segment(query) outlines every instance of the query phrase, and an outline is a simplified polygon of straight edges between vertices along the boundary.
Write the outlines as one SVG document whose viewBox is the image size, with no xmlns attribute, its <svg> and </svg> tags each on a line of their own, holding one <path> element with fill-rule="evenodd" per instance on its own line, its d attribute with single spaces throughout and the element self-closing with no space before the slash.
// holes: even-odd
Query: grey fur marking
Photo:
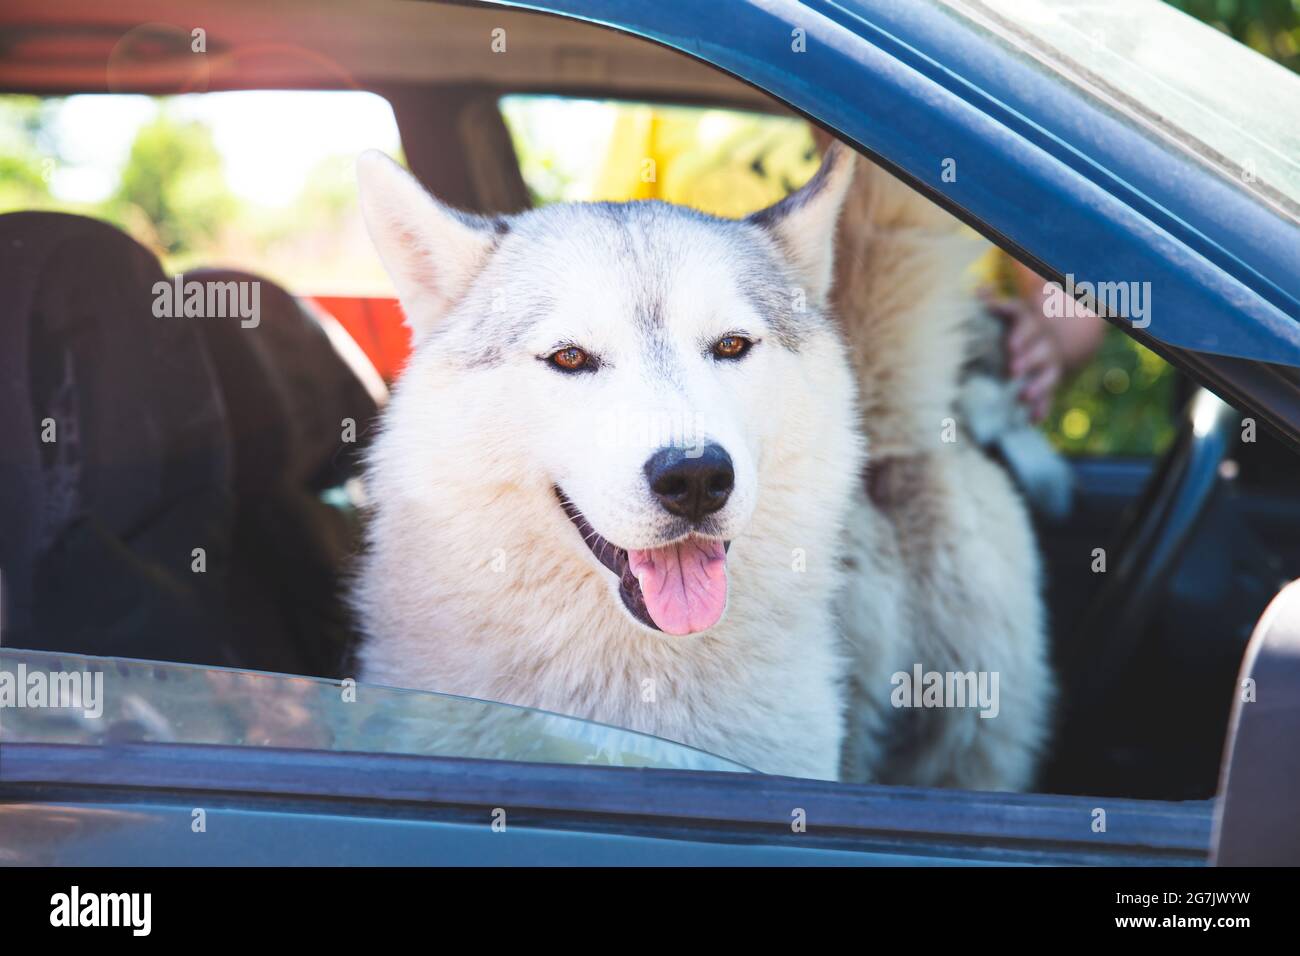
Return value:
<svg viewBox="0 0 1300 956">
<path fill-rule="evenodd" d="M 428 340 L 452 347 L 465 367 L 488 368 L 500 365 L 508 351 L 517 346 L 554 305 L 541 293 L 523 305 L 493 299 L 507 288 L 518 289 L 518 284 L 508 280 L 516 263 L 536 263 L 540 249 L 549 244 L 572 250 L 574 241 L 599 249 L 614 249 L 634 282 L 634 320 L 645 340 L 651 367 L 668 382 L 676 378 L 676 364 L 665 336 L 665 280 L 677 267 L 684 250 L 674 242 L 692 238 L 701 227 L 724 246 L 737 287 L 769 325 L 779 346 L 797 352 L 803 339 L 825 319 L 811 304 L 801 313 L 794 308 L 796 282 L 768 226 L 802 203 L 826 181 L 821 170 L 804 190 L 746 220 L 729 220 L 655 200 L 556 204 L 512 216 L 488 218 L 461 214 L 462 222 L 494 235 L 485 266 L 457 308 L 473 316 L 468 327 L 454 321 L 435 331 Z"/>
</svg>

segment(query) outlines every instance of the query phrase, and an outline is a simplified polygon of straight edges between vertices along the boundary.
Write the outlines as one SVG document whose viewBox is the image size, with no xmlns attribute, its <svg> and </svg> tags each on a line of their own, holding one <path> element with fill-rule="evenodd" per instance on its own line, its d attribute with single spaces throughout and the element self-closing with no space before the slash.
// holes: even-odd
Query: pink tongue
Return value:
<svg viewBox="0 0 1300 956">
<path fill-rule="evenodd" d="M 671 635 L 684 635 L 704 630 L 716 624 L 725 610 L 727 591 L 726 554 L 722 541 L 691 537 L 675 544 L 655 549 L 628 551 L 629 568 L 639 581 L 646 608 L 651 618 L 660 629 Z"/>
</svg>

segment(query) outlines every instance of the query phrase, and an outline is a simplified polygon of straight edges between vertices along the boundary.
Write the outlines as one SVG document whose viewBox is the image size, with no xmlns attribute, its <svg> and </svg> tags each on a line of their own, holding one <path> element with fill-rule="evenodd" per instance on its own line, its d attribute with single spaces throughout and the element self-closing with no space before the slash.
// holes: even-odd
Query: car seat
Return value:
<svg viewBox="0 0 1300 956">
<path fill-rule="evenodd" d="M 316 323 L 288 294 L 262 279 L 260 324 L 244 329 L 237 318 L 177 318 L 155 314 L 158 283 L 170 283 L 153 255 L 111 225 L 67 214 L 24 212 L 0 216 L 0 445 L 0 645 L 331 676 L 344 674 L 352 640 L 339 594 L 345 559 L 356 543 L 356 517 L 321 500 L 322 491 L 353 473 L 377 404 Z M 349 444 L 323 426 L 334 417 L 355 417 L 359 441 Z"/>
</svg>

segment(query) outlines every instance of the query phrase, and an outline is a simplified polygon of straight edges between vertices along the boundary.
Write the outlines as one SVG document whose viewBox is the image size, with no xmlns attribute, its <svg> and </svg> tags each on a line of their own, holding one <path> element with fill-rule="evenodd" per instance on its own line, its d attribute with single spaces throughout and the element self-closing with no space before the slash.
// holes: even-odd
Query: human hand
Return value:
<svg viewBox="0 0 1300 956">
<path fill-rule="evenodd" d="M 982 297 L 988 311 L 1002 320 L 1007 327 L 1004 338 L 1009 376 L 1019 383 L 1018 398 L 1025 407 L 1032 421 L 1040 422 L 1048 415 L 1054 393 L 1062 378 L 1065 364 L 1061 344 L 1053 326 L 1036 306 L 1018 298 L 1001 298 L 985 292 Z"/>
</svg>

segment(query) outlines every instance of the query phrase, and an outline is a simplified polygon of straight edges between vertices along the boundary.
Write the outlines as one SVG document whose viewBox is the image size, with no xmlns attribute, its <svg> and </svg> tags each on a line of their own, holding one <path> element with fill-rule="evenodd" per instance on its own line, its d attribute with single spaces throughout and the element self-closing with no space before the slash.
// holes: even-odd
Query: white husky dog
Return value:
<svg viewBox="0 0 1300 956">
<path fill-rule="evenodd" d="M 863 424 L 854 377 L 864 372 L 829 311 L 836 225 L 856 165 L 851 152 L 834 146 L 811 183 L 774 207 L 736 222 L 657 202 L 555 205 L 498 220 L 471 216 L 444 207 L 383 154 L 367 153 L 358 164 L 364 218 L 413 329 L 413 353 L 392 397 L 369 464 L 368 494 L 373 510 L 353 601 L 367 638 L 360 653 L 364 680 L 539 707 L 674 739 L 764 771 L 816 778 L 891 779 L 1013 789 L 1028 784 L 1047 699 L 1034 551 L 1023 512 L 999 470 L 979 456 L 971 478 L 996 500 L 963 502 L 953 523 L 944 496 L 966 494 L 951 471 L 922 475 L 923 533 L 985 538 L 974 550 L 982 567 L 918 567 L 925 557 L 865 493 Z M 1000 714 L 986 720 L 970 709 L 903 727 L 904 711 L 891 707 L 892 676 L 914 665 L 1000 672 Z M 896 471 L 889 494 L 906 498 L 907 484 Z M 889 745 L 913 737 L 923 756 Z M 938 456 L 938 420 L 924 423 Z"/>
</svg>

